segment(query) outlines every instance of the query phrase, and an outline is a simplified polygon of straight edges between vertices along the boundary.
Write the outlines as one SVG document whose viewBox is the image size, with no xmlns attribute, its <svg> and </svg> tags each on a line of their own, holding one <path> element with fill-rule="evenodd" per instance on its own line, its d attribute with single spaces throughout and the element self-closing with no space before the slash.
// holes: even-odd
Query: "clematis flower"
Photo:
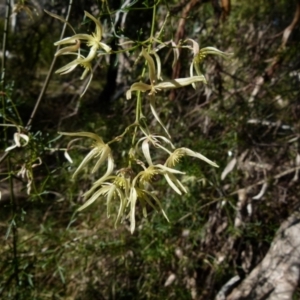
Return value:
<svg viewBox="0 0 300 300">
<path fill-rule="evenodd" d="M 170 155 L 165 164 L 168 167 L 174 167 L 179 161 L 183 156 L 188 156 L 195 157 L 202 160 L 215 167 L 218 167 L 218 165 L 203 155 L 199 153 L 183 147 L 184 148 L 179 148 L 177 149 Z"/>
<path fill-rule="evenodd" d="M 133 180 L 130 189 L 129 201 L 130 205 L 130 211 L 129 215 L 130 221 L 130 230 L 133 234 L 135 227 L 135 213 L 136 203 L 139 198 L 143 208 L 144 217 L 146 214 L 146 208 L 145 204 L 147 203 L 153 208 L 162 212 L 165 218 L 169 221 L 168 217 L 162 207 L 160 200 L 156 196 L 156 195 L 148 191 L 146 186 L 151 182 L 154 176 L 158 175 L 162 175 L 165 177 L 169 174 L 186 174 L 182 172 L 165 166 L 160 164 L 152 165 L 137 174 Z"/>
<path fill-rule="evenodd" d="M 68 37 L 61 40 L 55 43 L 56 46 L 60 45 L 77 43 L 78 39 L 80 41 L 86 41 L 87 45 L 91 48 L 89 53 L 87 57 L 85 58 L 90 61 L 95 58 L 97 54 L 97 50 L 102 49 L 107 53 L 111 51 L 110 47 L 104 43 L 100 42 L 102 38 L 102 27 L 100 22 L 93 16 L 89 13 L 85 11 L 85 15 L 89 18 L 95 23 L 96 27 L 95 32 L 90 35 L 88 34 L 76 34 L 71 37 Z M 60 55 L 59 52 L 55 55 Z"/>
<path fill-rule="evenodd" d="M 192 84 L 196 82 L 206 82 L 204 75 L 190 77 L 186 78 L 182 78 L 160 82 L 157 81 L 160 79 L 161 63 L 158 55 L 156 53 L 154 56 L 156 60 L 157 68 L 156 72 L 156 67 L 153 59 L 147 52 L 143 47 L 142 54 L 147 62 L 149 71 L 150 84 L 148 84 L 141 82 L 134 83 L 126 93 L 126 98 L 131 99 L 132 92 L 135 91 L 144 92 L 149 91 L 150 99 L 150 106 L 152 113 L 156 119 L 163 128 L 170 138 L 168 131 L 160 119 L 156 111 L 155 106 L 155 94 L 162 90 L 167 90 L 171 89 L 180 88 Z"/>
<path fill-rule="evenodd" d="M 101 42 L 102 36 L 102 30 L 101 23 L 92 15 L 85 11 L 85 15 L 89 18 L 95 23 L 96 27 L 95 32 L 90 35 L 88 34 L 76 34 L 71 37 L 65 38 L 53 44 L 57 46 L 68 44 L 72 44 L 61 49 L 56 52 L 55 56 L 64 55 L 77 55 L 77 58 L 71 62 L 56 71 L 56 73 L 63 75 L 73 71 L 78 65 L 83 67 L 84 71 L 80 79 L 83 80 L 89 72 L 91 73 L 90 77 L 81 95 L 81 97 L 84 95 L 93 77 L 92 70 L 91 62 L 97 55 L 99 49 L 103 49 L 107 53 L 111 53 L 111 48 L 106 44 Z M 85 44 L 90 47 L 90 51 L 86 57 L 80 53 L 80 46 L 82 41 L 87 43 Z M 61 20 L 66 21 L 59 17 L 55 15 L 51 14 L 53 16 Z"/>
<path fill-rule="evenodd" d="M 174 149 L 176 149 L 175 148 L 171 141 L 165 137 L 163 136 L 155 135 L 151 135 L 151 134 L 144 137 L 142 138 L 138 141 L 136 145 L 136 149 L 138 148 L 140 143 L 142 143 L 142 146 L 141 146 L 143 154 L 149 166 L 153 165 L 150 153 L 150 148 L 149 144 L 157 148 L 159 148 L 170 154 L 171 154 L 171 152 L 163 146 L 161 145 L 160 140 L 161 140 L 168 144 Z"/>
<path fill-rule="evenodd" d="M 130 222 L 130 229 L 131 233 L 133 233 L 135 229 L 135 224 L 136 224 L 135 220 L 136 204 L 138 200 L 142 207 L 143 215 L 145 217 L 147 217 L 147 213 L 146 204 L 147 204 L 151 207 L 157 211 L 163 212 L 162 213 L 168 222 L 169 222 L 169 220 L 162 206 L 161 202 L 156 195 L 150 192 L 145 189 L 134 186 L 132 186 L 130 192 L 129 200 L 130 206 L 129 218 Z"/>
<path fill-rule="evenodd" d="M 80 96 L 81 97 L 84 95 L 87 89 L 90 84 L 93 77 L 92 66 L 90 61 L 86 59 L 83 55 L 79 54 L 78 54 L 76 59 L 72 61 L 66 65 L 55 71 L 57 72 L 54 73 L 62 75 L 72 72 L 78 65 L 83 66 L 84 70 L 80 78 L 80 80 L 84 80 L 89 72 L 90 72 L 90 76 L 88 81 L 83 91 Z M 75 53 L 71 53 L 67 52 L 66 54 L 73 54 Z"/>
<path fill-rule="evenodd" d="M 207 55 L 211 54 L 220 56 L 226 59 L 229 59 L 227 58 L 233 54 L 231 53 L 226 53 L 221 51 L 214 47 L 207 47 L 200 49 L 199 45 L 195 40 L 191 39 L 186 40 L 192 42 L 192 47 L 190 47 L 193 53 L 193 58 L 192 62 L 190 66 L 190 77 L 194 76 L 193 74 L 194 68 L 195 70 L 197 75 L 199 76 L 203 75 L 200 69 L 200 65 L 203 61 Z M 193 82 L 193 86 L 195 89 L 195 85 Z"/>
<path fill-rule="evenodd" d="M 97 199 L 106 198 L 107 213 L 107 217 L 110 217 L 113 204 L 111 203 L 115 200 L 119 200 L 120 203 L 119 206 L 118 212 L 115 223 L 115 227 L 120 221 L 120 220 L 124 214 L 128 201 L 128 198 L 124 192 L 123 188 L 119 186 L 116 182 L 110 182 L 108 181 L 103 183 L 99 190 L 95 191 L 91 196 L 82 206 L 77 209 L 77 211 L 80 211 L 86 208 L 96 201 Z M 107 179 L 111 180 L 114 180 L 117 176 L 111 176 Z"/>
<path fill-rule="evenodd" d="M 183 156 L 189 156 L 198 158 L 206 162 L 215 167 L 218 167 L 218 165 L 201 154 L 193 151 L 187 148 L 178 148 L 172 153 L 171 153 L 169 157 L 166 161 L 164 165 L 169 168 L 174 167 L 179 161 Z M 183 193 L 187 193 L 187 191 L 180 181 L 171 173 L 167 173 L 165 176 L 166 179 L 169 184 L 173 189 L 176 192 L 180 195 Z"/>
<path fill-rule="evenodd" d="M 148 84 L 141 82 L 134 83 L 126 93 L 126 98 L 131 100 L 131 95 L 133 91 L 145 92 L 149 91 L 149 95 L 154 95 L 158 92 L 162 90 L 167 90 L 187 86 L 196 82 L 206 82 L 205 77 L 202 75 L 185 78 L 180 78 L 161 82 L 157 82 L 160 77 L 161 64 L 158 55 L 155 55 L 158 71 L 156 71 L 156 67 L 154 61 L 144 48 L 142 50 L 142 54 L 146 60 L 148 65 L 149 73 L 150 84 Z"/>
<path fill-rule="evenodd" d="M 112 172 L 114 168 L 114 162 L 110 147 L 106 144 L 103 142 L 102 138 L 95 134 L 94 133 L 84 132 L 73 133 L 59 132 L 59 134 L 70 136 L 83 137 L 87 137 L 92 139 L 95 141 L 93 146 L 95 146 L 93 148 L 83 160 L 79 166 L 76 170 L 73 175 L 73 179 L 93 158 L 98 158 L 98 159 L 92 170 L 92 173 L 96 172 L 106 159 L 107 161 L 107 168 L 106 173 L 97 181 L 101 180 L 105 180 Z"/>
<path fill-rule="evenodd" d="M 146 216 L 146 204 L 148 204 L 156 210 L 158 210 L 162 212 L 165 218 L 169 221 L 168 217 L 162 207 L 161 201 L 157 197 L 156 195 L 146 190 L 146 185 L 150 183 L 155 175 L 162 175 L 166 177 L 167 174 L 184 174 L 183 172 L 170 168 L 160 164 L 152 165 L 137 174 L 135 178 L 132 181 L 129 198 L 128 200 L 130 204 L 130 211 L 129 215 L 130 221 L 130 230 L 133 234 L 135 227 L 135 212 L 137 200 L 141 201 L 144 216 Z"/>
</svg>

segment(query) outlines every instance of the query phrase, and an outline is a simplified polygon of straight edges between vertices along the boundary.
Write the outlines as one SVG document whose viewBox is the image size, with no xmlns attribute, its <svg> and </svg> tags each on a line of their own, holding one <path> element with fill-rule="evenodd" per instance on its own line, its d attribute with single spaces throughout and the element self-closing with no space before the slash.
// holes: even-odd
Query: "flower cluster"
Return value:
<svg viewBox="0 0 300 300">
<path fill-rule="evenodd" d="M 174 168 L 183 156 L 188 156 L 200 159 L 214 167 L 218 167 L 216 163 L 199 153 L 185 147 L 175 148 L 171 141 L 170 135 L 160 118 L 155 107 L 156 97 L 161 91 L 181 88 L 191 85 L 195 88 L 198 82 L 206 83 L 205 75 L 200 72 L 200 65 L 207 54 L 212 54 L 227 57 L 227 54 L 212 47 L 208 47 L 201 49 L 196 41 L 189 39 L 177 46 L 173 41 L 162 43 L 155 49 L 151 50 L 151 44 L 146 48 L 142 47 L 140 57 L 144 59 L 148 72 L 148 80 L 144 79 L 144 71 L 141 81 L 133 83 L 126 93 L 127 100 L 131 100 L 136 92 L 136 119 L 134 123 L 128 126 L 123 134 L 106 143 L 96 134 L 87 132 L 69 133 L 60 134 L 75 137 L 85 137 L 93 140 L 91 149 L 74 173 L 73 178 L 91 162 L 96 159 L 91 172 L 96 172 L 103 164 L 107 163 L 106 170 L 102 176 L 92 184 L 91 188 L 84 194 L 85 203 L 77 210 L 81 211 L 99 199 L 105 199 L 107 208 L 107 217 L 111 215 L 116 202 L 118 203 L 116 225 L 128 217 L 130 221 L 130 232 L 134 232 L 136 223 L 135 219 L 137 203 L 141 206 L 143 215 L 147 217 L 147 206 L 163 213 L 167 220 L 167 216 L 163 209 L 163 205 L 154 187 L 156 180 L 160 177 L 166 181 L 170 188 L 180 195 L 187 193 L 186 189 L 178 177 L 185 173 Z M 92 77 L 91 62 L 98 54 L 98 50 L 102 49 L 106 53 L 111 53 L 110 47 L 101 42 L 102 30 L 100 22 L 91 15 L 85 11 L 86 16 L 96 24 L 96 30 L 92 35 L 78 34 L 55 43 L 57 45 L 72 44 L 57 51 L 56 55 L 76 54 L 77 58 L 55 72 L 62 74 L 69 73 L 79 65 L 84 66 L 83 79 L 89 71 Z M 159 50 L 168 45 L 172 47 L 174 55 L 173 66 L 179 58 L 179 47 L 186 48 L 192 51 L 193 56 L 190 69 L 190 76 L 185 78 L 179 78 L 168 80 L 163 80 L 161 74 L 161 61 L 158 54 Z M 119 142 L 132 128 L 136 128 L 132 135 L 132 145 L 128 152 L 128 166 L 115 170 L 115 165 L 110 144 L 114 142 Z M 149 129 L 144 118 L 141 101 L 142 96 L 148 98 L 152 114 L 165 132 L 167 136 L 151 134 Z M 80 45 L 84 40 L 91 49 L 85 58 L 80 52 Z M 161 151 L 165 163 L 156 162 L 151 153 L 153 151 Z M 67 150 L 64 156 L 72 162 Z M 68 143 L 71 145 L 76 139 Z M 197 76 L 193 75 L 195 69 Z"/>
<path fill-rule="evenodd" d="M 149 206 L 163 213 L 167 220 L 167 216 L 163 209 L 163 206 L 160 200 L 156 195 L 154 191 L 148 191 L 152 185 L 153 179 L 158 176 L 163 176 L 171 188 L 180 195 L 187 192 L 187 191 L 176 175 L 185 173 L 175 169 L 174 167 L 184 155 L 198 158 L 206 162 L 215 167 L 218 167 L 215 163 L 204 156 L 187 148 L 180 148 L 173 150 L 174 147 L 169 139 L 163 136 L 151 135 L 143 137 L 137 142 L 135 152 L 141 151 L 148 166 L 141 161 L 136 159 L 136 164 L 143 168 L 137 174 L 132 167 L 122 168 L 116 172 L 116 175 L 113 174 L 114 166 L 114 162 L 111 147 L 103 142 L 102 138 L 95 134 L 86 132 L 70 133 L 61 132 L 60 134 L 76 137 L 87 137 L 94 140 L 92 150 L 88 153 L 74 173 L 73 178 L 93 159 L 97 159 L 92 169 L 92 173 L 97 171 L 102 164 L 107 160 L 107 166 L 105 174 L 99 179 L 93 183 L 92 187 L 84 195 L 85 202 L 77 211 L 81 211 L 99 199 L 106 198 L 107 214 L 108 218 L 111 214 L 114 200 L 118 200 L 119 207 L 115 224 L 117 224 L 125 218 L 129 216 L 130 224 L 130 229 L 133 234 L 135 227 L 135 215 L 137 200 L 141 204 L 144 217 L 148 215 L 146 207 Z M 150 146 L 161 149 L 166 153 L 167 157 L 164 164 L 154 164 L 150 154 Z M 173 152 L 166 147 L 172 147 Z M 161 145 L 162 142 L 168 145 Z"/>
</svg>

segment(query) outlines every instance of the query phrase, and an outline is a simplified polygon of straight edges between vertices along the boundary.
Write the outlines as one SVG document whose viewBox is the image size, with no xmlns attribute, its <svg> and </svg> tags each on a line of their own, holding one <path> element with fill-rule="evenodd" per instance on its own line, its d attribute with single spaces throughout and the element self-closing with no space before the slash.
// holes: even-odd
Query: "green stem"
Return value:
<svg viewBox="0 0 300 300">
<path fill-rule="evenodd" d="M 158 3 L 154 4 L 153 9 L 152 19 L 150 35 L 148 49 L 149 52 L 151 50 L 152 42 L 153 44 L 155 26 L 156 14 L 157 4 L 160 2 L 156 2 Z M 140 120 L 143 118 L 142 109 L 142 101 L 141 92 L 138 92 L 137 94 L 136 113 L 136 118 L 135 123 L 140 124 Z M 137 131 L 137 127 L 136 127 L 133 135 L 132 142 L 132 147 L 135 143 L 135 142 Z M 141 77 L 142 79 L 144 77 L 146 70 L 146 63 L 145 65 L 142 72 Z"/>
<path fill-rule="evenodd" d="M 41 91 L 34 108 L 28 121 L 26 127 L 26 129 L 29 129 L 32 123 L 34 117 L 40 104 L 43 97 L 48 87 L 50 80 L 55 64 L 57 58 L 58 57 L 54 56 L 46 78 L 43 86 Z M 64 24 L 61 34 L 60 40 L 63 39 L 66 29 L 66 28 L 68 25 L 68 21 L 70 16 L 73 0 L 70 0 L 69 3 L 68 10 L 66 18 L 66 22 Z M 59 47 L 56 49 L 59 50 Z"/>
<path fill-rule="evenodd" d="M 17 208 L 17 204 L 16 200 L 14 196 L 14 188 L 12 175 L 11 170 L 12 168 L 10 158 L 7 153 L 8 158 L 7 161 L 7 168 L 9 176 L 9 181 L 10 199 L 12 214 L 11 226 L 12 230 L 13 246 L 12 248 L 13 252 L 13 262 L 12 260 L 13 268 L 13 275 L 15 282 L 15 292 L 14 299 L 18 300 L 20 296 L 19 283 L 19 271 L 18 248 L 18 230 L 17 225 L 15 221 L 18 212 Z M 7 99 L 5 82 L 6 70 L 6 54 L 8 34 L 9 24 L 9 18 L 11 9 L 10 0 L 6 0 L 6 10 L 3 39 L 2 50 L 3 56 L 1 66 L 1 78 L 2 100 L 2 107 L 3 125 L 5 125 L 6 119 L 6 101 Z M 5 129 L 4 134 L 5 144 L 6 148 L 8 144 L 7 136 L 7 132 Z"/>
</svg>

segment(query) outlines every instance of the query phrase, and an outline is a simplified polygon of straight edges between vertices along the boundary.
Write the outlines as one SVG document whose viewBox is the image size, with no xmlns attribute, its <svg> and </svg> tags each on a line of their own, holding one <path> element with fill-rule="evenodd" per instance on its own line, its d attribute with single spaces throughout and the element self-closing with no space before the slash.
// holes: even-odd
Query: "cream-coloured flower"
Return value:
<svg viewBox="0 0 300 300">
<path fill-rule="evenodd" d="M 168 150 L 168 149 L 161 145 L 161 144 L 160 140 L 171 146 L 174 150 L 175 148 L 171 141 L 165 137 L 164 136 L 156 135 L 152 135 L 150 134 L 145 137 L 142 138 L 137 142 L 136 147 L 137 150 L 139 146 L 141 142 L 142 143 L 141 148 L 144 156 L 149 166 L 152 165 L 153 165 L 150 153 L 150 145 L 154 146 L 155 148 L 159 148 L 170 154 L 172 153 Z"/>
<path fill-rule="evenodd" d="M 179 148 L 174 151 L 165 162 L 165 166 L 169 167 L 171 168 L 175 166 L 183 156 L 188 156 L 195 157 L 202 160 L 215 167 L 218 167 L 218 165 L 203 155 L 199 153 L 183 147 L 184 148 Z"/>
<path fill-rule="evenodd" d="M 122 169 L 117 172 L 117 176 L 110 176 L 104 177 L 103 175 L 100 179 L 93 183 L 92 187 L 84 194 L 84 199 L 92 202 L 97 199 L 91 200 L 94 196 L 96 194 L 96 190 L 99 189 L 109 181 L 110 181 L 123 191 L 124 194 L 126 198 L 129 198 L 129 193 L 131 181 L 132 174 L 132 170 L 129 168 L 126 168 Z"/>
<path fill-rule="evenodd" d="M 198 158 L 206 162 L 215 167 L 219 166 L 201 154 L 193 151 L 187 148 L 178 148 L 172 153 L 166 161 L 164 165 L 169 168 L 171 168 L 175 166 L 183 156 L 189 156 Z M 175 177 L 173 173 L 168 173 L 164 176 L 171 187 L 172 187 L 174 191 L 181 195 L 183 193 L 187 193 L 187 191 L 181 182 Z"/>
<path fill-rule="evenodd" d="M 152 113 L 156 119 L 163 128 L 169 137 L 170 137 L 169 133 L 167 129 L 162 122 L 157 113 L 155 107 L 155 94 L 162 90 L 167 90 L 179 88 L 193 84 L 196 82 L 205 82 L 205 78 L 203 75 L 190 77 L 186 78 L 181 78 L 159 82 L 161 78 L 161 64 L 159 56 L 155 52 L 154 56 L 156 60 L 157 70 L 153 59 L 149 53 L 143 48 L 142 50 L 142 54 L 146 61 L 147 61 L 149 73 L 150 85 L 142 82 L 137 82 L 131 85 L 130 89 L 126 93 L 126 98 L 131 100 L 132 92 L 134 91 L 141 92 L 145 92 L 149 91 L 148 95 L 150 95 L 150 106 Z"/>
<path fill-rule="evenodd" d="M 162 90 L 166 90 L 184 87 L 197 82 L 206 82 L 203 75 L 190 77 L 186 78 L 181 78 L 159 82 L 158 81 L 160 78 L 160 74 L 161 64 L 158 55 L 155 56 L 157 63 L 157 67 L 158 71 L 156 71 L 156 67 L 154 61 L 147 51 L 143 47 L 142 52 L 143 57 L 146 59 L 148 65 L 150 84 L 148 84 L 141 82 L 134 83 L 126 93 L 126 98 L 131 100 L 131 95 L 133 91 L 145 92 L 149 91 L 149 95 L 154 95 L 158 92 Z"/>
<path fill-rule="evenodd" d="M 107 45 L 106 44 L 101 42 L 102 36 L 102 27 L 100 22 L 93 16 L 89 13 L 85 11 L 84 14 L 94 22 L 96 26 L 95 31 L 91 35 L 87 34 L 76 34 L 70 37 L 65 38 L 55 43 L 54 45 L 74 44 L 78 43 L 78 41 L 85 41 L 87 45 L 91 48 L 89 53 L 86 59 L 89 61 L 93 60 L 96 56 L 99 49 L 103 49 L 106 53 L 110 53 L 111 52 L 111 48 Z M 59 52 L 55 55 L 59 55 L 63 53 L 63 50 L 59 50 Z"/>
<path fill-rule="evenodd" d="M 137 187 L 132 185 L 130 191 L 129 201 L 130 205 L 129 219 L 130 221 L 130 229 L 131 233 L 133 233 L 135 229 L 136 221 L 135 222 L 136 208 L 136 204 L 138 200 L 142 207 L 143 216 L 147 218 L 147 213 L 146 204 L 147 204 L 151 207 L 157 211 L 162 212 L 162 213 L 168 222 L 169 222 L 169 220 L 164 210 L 160 201 L 156 195 L 150 192 L 145 189 Z"/>
<path fill-rule="evenodd" d="M 102 138 L 97 135 L 93 133 L 85 132 L 69 133 L 63 132 L 59 132 L 59 134 L 70 136 L 79 137 L 86 137 L 90 138 L 94 140 L 93 148 L 83 160 L 79 166 L 76 170 L 73 175 L 73 179 L 93 158 L 98 158 L 98 159 L 92 170 L 92 173 L 96 172 L 106 159 L 107 161 L 107 168 L 106 173 L 97 181 L 101 180 L 105 180 L 112 172 L 114 168 L 114 162 L 111 150 L 109 146 L 103 142 Z"/>
<path fill-rule="evenodd" d="M 203 75 L 200 69 L 200 65 L 206 57 L 208 54 L 216 55 L 220 56 L 226 59 L 227 59 L 233 54 L 231 53 L 226 53 L 221 51 L 214 47 L 207 47 L 200 49 L 199 45 L 195 40 L 191 39 L 186 40 L 192 42 L 192 47 L 190 47 L 193 53 L 193 58 L 192 62 L 190 66 L 190 77 L 194 76 L 194 68 L 195 70 L 197 75 L 199 76 Z M 195 85 L 193 82 L 193 86 L 195 89 Z"/>
<path fill-rule="evenodd" d="M 84 70 L 80 78 L 81 80 L 85 79 L 85 78 L 90 71 L 90 76 L 88 81 L 83 91 L 80 96 L 81 97 L 84 95 L 87 89 L 90 84 L 93 77 L 92 67 L 91 62 L 86 59 L 83 55 L 79 54 L 77 54 L 77 58 L 66 65 L 55 71 L 57 72 L 54 73 L 62 75 L 72 72 L 78 65 L 84 68 Z M 65 54 L 75 54 L 73 53 L 68 53 L 68 52 Z"/>
<path fill-rule="evenodd" d="M 128 202 L 130 203 L 130 211 L 129 215 L 130 221 L 130 229 L 133 234 L 135 227 L 135 218 L 136 204 L 138 199 L 141 204 L 143 209 L 144 216 L 146 216 L 146 204 L 150 205 L 153 208 L 163 213 L 166 219 L 169 221 L 167 216 L 162 207 L 161 202 L 155 194 L 148 191 L 147 189 L 156 175 L 162 175 L 167 179 L 168 174 L 171 178 L 175 174 L 186 174 L 182 172 L 168 167 L 160 164 L 152 165 L 137 174 L 133 180 L 132 180 Z M 171 182 L 171 187 L 173 188 L 174 184 Z M 174 188 L 177 189 L 177 187 Z"/>
<path fill-rule="evenodd" d="M 110 217 L 112 209 L 114 205 L 112 202 L 115 200 L 119 200 L 119 207 L 115 223 L 115 227 L 118 224 L 124 215 L 125 210 L 128 202 L 128 197 L 125 193 L 123 188 L 116 183 L 118 182 L 114 181 L 114 180 L 118 176 L 111 176 L 106 179 L 110 180 L 102 183 L 102 185 L 99 190 L 95 191 L 87 201 L 79 208 L 78 207 L 78 211 L 80 211 L 86 208 L 99 199 L 104 198 L 106 199 L 107 213 L 107 217 Z M 113 181 L 111 182 L 108 181 Z"/>
<path fill-rule="evenodd" d="M 55 73 L 63 75 L 73 71 L 78 65 L 84 68 L 84 72 L 80 78 L 82 81 L 90 71 L 91 74 L 90 77 L 85 87 L 83 92 L 81 93 L 81 97 L 84 95 L 87 89 L 91 82 L 93 76 L 91 64 L 93 60 L 98 54 L 98 49 L 103 49 L 107 53 L 111 53 L 111 48 L 106 44 L 101 42 L 102 36 L 102 30 L 101 23 L 92 15 L 85 11 L 85 15 L 93 21 L 96 25 L 95 30 L 92 34 L 76 34 L 70 37 L 65 38 L 55 43 L 54 45 L 58 46 L 66 44 L 72 44 L 61 49 L 56 52 L 55 56 L 64 55 L 77 55 L 77 58 L 66 65 L 57 70 Z M 83 56 L 80 52 L 80 48 L 81 42 L 85 42 L 90 48 L 90 50 L 87 56 Z M 51 15 L 61 20 L 66 21 L 59 17 L 55 15 L 51 14 Z"/>
</svg>

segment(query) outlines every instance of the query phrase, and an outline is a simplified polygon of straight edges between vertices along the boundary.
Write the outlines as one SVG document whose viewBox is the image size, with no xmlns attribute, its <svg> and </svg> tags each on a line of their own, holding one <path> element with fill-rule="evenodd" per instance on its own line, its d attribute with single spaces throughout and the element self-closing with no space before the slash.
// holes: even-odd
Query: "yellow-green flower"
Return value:
<svg viewBox="0 0 300 300">
<path fill-rule="evenodd" d="M 57 72 L 54 73 L 62 75 L 72 72 L 78 65 L 84 68 L 84 70 L 80 78 L 80 80 L 86 79 L 85 78 L 90 71 L 90 76 L 87 82 L 83 91 L 80 96 L 81 97 L 84 95 L 87 89 L 90 84 L 93 77 L 92 66 L 90 61 L 86 59 L 83 55 L 79 54 L 78 54 L 76 59 L 72 61 L 66 65 L 55 71 Z M 75 54 L 73 53 L 65 53 L 68 54 Z"/>
<path fill-rule="evenodd" d="M 160 140 L 161 140 L 169 145 L 174 149 L 176 149 L 175 148 L 171 141 L 165 137 L 163 136 L 156 135 L 152 135 L 150 134 L 145 137 L 141 138 L 138 142 L 137 141 L 136 148 L 138 148 L 140 143 L 142 142 L 141 148 L 144 156 L 149 166 L 153 165 L 150 153 L 150 145 L 154 146 L 155 148 L 159 148 L 170 154 L 171 154 L 171 152 L 163 146 L 161 145 Z"/>
<path fill-rule="evenodd" d="M 103 142 L 102 138 L 97 135 L 93 133 L 85 132 L 72 133 L 60 132 L 60 134 L 69 136 L 82 137 L 86 137 L 90 138 L 94 140 L 93 148 L 83 160 L 79 166 L 76 170 L 73 175 L 73 179 L 93 158 L 98 158 L 98 159 L 92 170 L 92 173 L 96 172 L 106 159 L 107 161 L 107 168 L 106 173 L 97 181 L 101 180 L 105 180 L 112 172 L 114 168 L 114 162 L 111 150 L 109 146 Z"/>
<path fill-rule="evenodd" d="M 159 56 L 155 52 L 154 56 L 156 60 L 157 70 L 153 59 L 149 53 L 143 48 L 142 50 L 142 54 L 146 61 L 147 61 L 149 73 L 150 85 L 142 82 L 137 82 L 131 85 L 130 89 L 126 93 L 126 98 L 131 100 L 132 92 L 134 91 L 141 92 L 145 92 L 149 91 L 148 95 L 150 95 L 150 106 L 152 113 L 156 119 L 163 128 L 170 138 L 168 131 L 160 119 L 156 111 L 155 106 L 155 94 L 162 90 L 166 90 L 184 87 L 197 82 L 205 81 L 205 77 L 203 75 L 190 77 L 186 78 L 181 78 L 159 82 L 161 75 L 160 76 L 161 70 L 161 64 Z"/>
<path fill-rule="evenodd" d="M 214 47 L 207 47 L 200 49 L 199 45 L 195 40 L 191 39 L 186 40 L 192 42 L 192 46 L 190 49 L 192 50 L 193 54 L 193 58 L 192 62 L 190 66 L 190 77 L 194 76 L 194 72 L 193 74 L 194 68 L 195 70 L 197 75 L 199 76 L 203 75 L 200 69 L 200 65 L 206 57 L 208 54 L 216 55 L 220 56 L 226 59 L 231 55 L 233 54 L 231 53 L 226 53 L 221 51 Z M 195 85 L 193 82 L 193 86 L 195 89 Z"/>
<path fill-rule="evenodd" d="M 112 181 L 114 182 L 103 182 L 102 185 L 99 190 L 95 191 L 91 196 L 78 210 L 79 211 L 83 210 L 89 206 L 97 200 L 102 198 L 106 198 L 107 213 L 107 217 L 110 217 L 113 204 L 112 202 L 115 200 L 119 200 L 119 207 L 115 223 L 115 226 L 119 223 L 121 219 L 124 214 L 128 201 L 128 197 L 124 192 L 123 188 L 119 186 L 116 182 Z M 118 177 L 116 176 L 110 176 L 107 180 L 113 180 Z"/>
<path fill-rule="evenodd" d="M 179 148 L 174 151 L 169 157 L 165 163 L 165 167 L 166 166 L 171 168 L 175 166 L 183 156 L 188 156 L 195 157 L 202 160 L 215 167 L 218 167 L 218 165 L 203 155 L 199 153 L 183 147 L 184 148 Z"/>
<path fill-rule="evenodd" d="M 136 205 L 138 199 L 141 204 L 144 218 L 148 216 L 147 215 L 146 204 L 147 204 L 154 209 L 158 211 L 163 212 L 162 213 L 168 222 L 169 220 L 165 212 L 162 207 L 160 200 L 156 197 L 156 195 L 146 190 L 147 189 L 140 188 L 136 186 L 132 186 L 130 190 L 130 194 L 129 198 L 130 208 L 129 216 L 130 222 L 130 229 L 131 233 L 133 233 L 135 229 L 135 225 Z"/>
<path fill-rule="evenodd" d="M 201 154 L 193 151 L 187 148 L 179 148 L 174 151 L 174 152 L 170 154 L 169 158 L 166 161 L 164 165 L 169 168 L 171 168 L 175 166 L 183 156 L 189 156 L 198 158 L 206 162 L 215 167 L 218 167 L 218 165 Z M 173 173 L 166 173 L 165 177 L 170 186 L 172 187 L 174 191 L 181 195 L 183 191 L 183 193 L 187 193 L 187 191 L 180 181 L 175 177 Z"/>
<path fill-rule="evenodd" d="M 80 41 L 85 41 L 88 46 L 91 47 L 90 51 L 86 59 L 90 61 L 95 58 L 97 54 L 97 50 L 102 49 L 107 53 L 111 52 L 111 48 L 107 45 L 106 44 L 101 42 L 102 36 L 102 27 L 100 22 L 93 16 L 89 13 L 85 11 L 84 14 L 94 22 L 96 26 L 95 31 L 91 35 L 87 34 L 76 34 L 70 37 L 65 38 L 55 43 L 54 45 L 59 46 L 57 45 L 72 44 L 77 43 L 78 39 Z"/>
<path fill-rule="evenodd" d="M 77 58 L 61 68 L 55 72 L 62 75 L 73 71 L 78 65 L 83 67 L 84 71 L 80 79 L 83 80 L 89 72 L 91 73 L 90 77 L 85 87 L 83 92 L 81 93 L 81 97 L 84 95 L 93 77 L 92 68 L 91 62 L 97 55 L 99 49 L 103 49 L 107 53 L 111 53 L 111 48 L 106 44 L 101 42 L 102 36 L 102 30 L 101 23 L 97 19 L 87 12 L 85 10 L 85 15 L 93 21 L 96 25 L 95 32 L 90 35 L 88 34 L 76 34 L 71 37 L 65 38 L 55 43 L 54 45 L 58 46 L 66 44 L 72 44 L 61 49 L 56 52 L 55 56 L 64 55 L 77 55 Z M 80 46 L 82 41 L 86 43 L 90 47 L 90 51 L 86 57 L 80 53 Z M 59 16 L 54 15 L 55 18 Z"/>
<path fill-rule="evenodd" d="M 158 71 L 156 71 L 156 67 L 154 61 L 147 51 L 143 47 L 142 54 L 146 60 L 148 65 L 150 84 L 147 84 L 142 82 L 138 82 L 134 83 L 126 93 L 126 98 L 131 100 L 131 95 L 133 91 L 137 91 L 144 92 L 149 91 L 149 95 L 154 95 L 158 92 L 162 90 L 167 90 L 176 88 L 180 88 L 197 82 L 205 82 L 205 79 L 203 75 L 198 76 L 194 76 L 186 78 L 181 78 L 159 82 L 158 81 L 160 78 L 160 74 L 161 64 L 158 55 L 155 55 Z"/>
</svg>

